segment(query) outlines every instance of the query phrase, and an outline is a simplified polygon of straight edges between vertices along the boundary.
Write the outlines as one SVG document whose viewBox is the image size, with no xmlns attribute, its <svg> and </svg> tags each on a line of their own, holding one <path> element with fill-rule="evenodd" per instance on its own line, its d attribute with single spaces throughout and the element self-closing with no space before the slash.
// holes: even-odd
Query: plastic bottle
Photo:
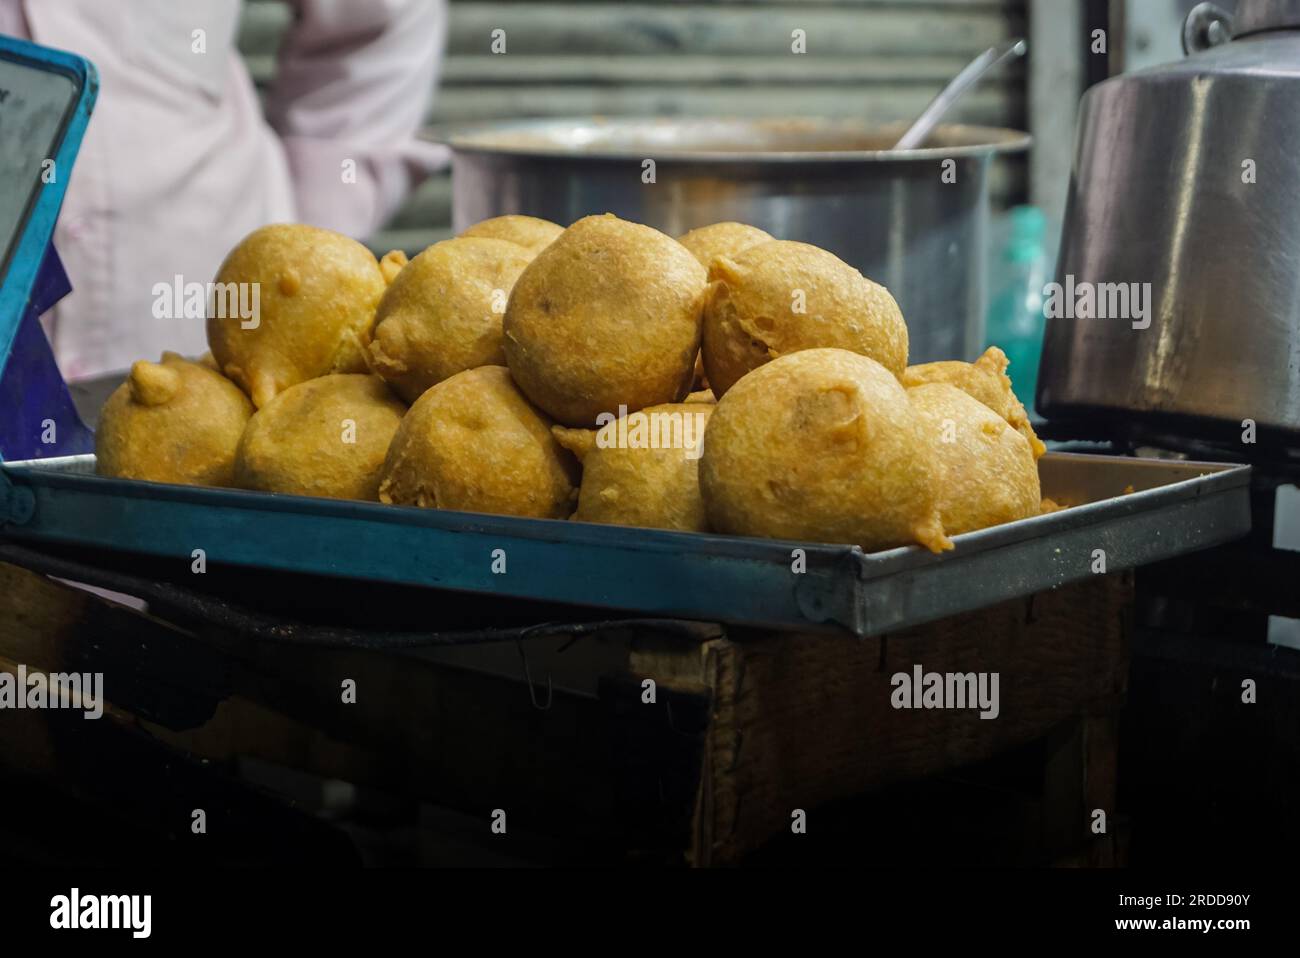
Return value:
<svg viewBox="0 0 1300 958">
<path fill-rule="evenodd" d="M 1044 334 L 1043 292 L 1051 265 L 1044 247 L 1045 219 L 1043 212 L 1035 206 L 1017 206 L 1009 211 L 1009 235 L 1000 260 L 995 269 L 992 286 L 995 292 L 990 304 L 986 327 L 987 344 L 999 346 L 1010 359 L 1009 373 L 1015 394 L 1032 415 L 1036 415 L 1033 406 Z"/>
</svg>

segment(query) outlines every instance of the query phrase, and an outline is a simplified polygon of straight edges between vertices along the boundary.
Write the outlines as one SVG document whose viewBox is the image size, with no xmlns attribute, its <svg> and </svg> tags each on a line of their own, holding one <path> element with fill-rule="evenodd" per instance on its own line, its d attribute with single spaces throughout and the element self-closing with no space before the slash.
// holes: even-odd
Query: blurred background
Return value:
<svg viewBox="0 0 1300 958">
<path fill-rule="evenodd" d="M 1042 290 L 1053 274 L 1070 173 L 1079 98 L 1088 87 L 1118 73 L 1181 57 L 1182 22 L 1192 0 L 548 0 L 352 3 L 335 0 L 203 0 L 188 4 L 0 1 L 0 30 L 82 53 L 99 65 L 101 98 L 54 237 L 74 290 L 42 318 L 63 377 L 75 383 L 118 374 L 137 358 L 167 349 L 196 356 L 207 346 L 201 324 L 165 314 L 153 290 L 177 277 L 206 283 L 237 240 L 264 223 L 291 220 L 334 229 L 367 242 L 378 256 L 397 248 L 412 256 L 484 217 L 520 211 L 564 222 L 607 210 L 676 235 L 717 220 L 741 219 L 783 238 L 814 242 L 890 288 L 909 320 L 913 361 L 976 357 L 991 342 L 1008 352 L 1021 400 L 1032 403 L 1043 333 Z M 568 117 L 591 129 L 599 119 L 686 121 L 705 145 L 726 138 L 710 121 L 787 118 L 903 128 L 975 57 L 1016 37 L 1028 40 L 1028 55 L 995 69 L 961 97 L 944 122 L 985 128 L 981 145 L 1033 137 L 1032 149 L 989 150 L 964 167 L 955 191 L 933 179 L 926 155 L 891 164 L 841 165 L 838 180 L 821 168 L 747 180 L 738 168 L 684 172 L 651 198 L 611 165 L 602 180 L 593 164 L 509 170 L 500 151 L 477 162 L 461 142 L 454 197 L 449 152 L 435 144 L 466 128 Z M 193 35 L 211 36 L 214 56 L 194 47 Z M 619 143 L 650 133 L 639 120 Z M 750 148 L 758 155 L 775 149 L 770 139 Z"/>
<path fill-rule="evenodd" d="M 439 89 L 427 118 L 431 136 L 463 123 L 509 118 L 588 115 L 860 117 L 882 122 L 914 118 L 947 81 L 983 49 L 1017 35 L 1031 40 L 1028 58 L 977 87 L 960 102 L 954 120 L 1028 130 L 1037 139 L 1030 154 L 999 160 L 991 183 L 995 210 L 1031 202 L 1047 215 L 1046 235 L 1054 245 L 1068 177 L 1077 99 L 1087 86 L 1117 72 L 1180 57 L 1180 27 L 1192 0 L 663 0 L 644 2 L 526 0 L 508 3 L 451 0 L 447 56 Z M 451 234 L 451 176 L 445 172 L 423 184 L 371 245 L 379 252 L 400 247 L 412 254 Z M 277 46 L 290 20 L 290 9 L 278 0 L 248 0 L 240 25 L 239 46 L 260 89 L 272 80 Z M 798 28 L 808 35 L 807 54 L 790 56 L 791 34 Z M 495 30 L 505 30 L 506 54 L 490 51 Z M 1106 30 L 1105 53 L 1093 53 L 1095 30 Z"/>
</svg>

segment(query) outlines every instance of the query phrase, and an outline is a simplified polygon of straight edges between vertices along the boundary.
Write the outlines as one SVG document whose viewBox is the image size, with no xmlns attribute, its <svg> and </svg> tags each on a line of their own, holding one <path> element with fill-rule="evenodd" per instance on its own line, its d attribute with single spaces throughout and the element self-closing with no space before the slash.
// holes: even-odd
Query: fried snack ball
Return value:
<svg viewBox="0 0 1300 958">
<path fill-rule="evenodd" d="M 391 285 L 396 277 L 409 262 L 407 255 L 403 250 L 391 250 L 379 259 L 380 270 L 386 284 Z"/>
<path fill-rule="evenodd" d="M 701 532 L 709 530 L 699 489 L 698 466 L 707 421 L 715 407 L 704 403 L 655 405 L 603 425 L 598 431 L 555 426 L 552 431 L 561 445 L 580 458 L 583 470 L 577 510 L 571 519 L 598 523 Z"/>
<path fill-rule="evenodd" d="M 772 236 L 759 228 L 736 222 L 720 222 L 692 230 L 679 237 L 678 241 L 691 252 L 707 270 L 714 259 L 720 256 L 734 257 L 750 247 L 773 240 Z"/>
<path fill-rule="evenodd" d="M 810 348 L 841 348 L 872 358 L 896 376 L 907 366 L 908 332 L 898 306 L 888 291 L 827 251 L 804 243 L 775 240 L 748 248 L 734 257 L 722 256 L 712 260 L 704 311 L 703 358 L 710 386 L 720 399 L 744 374 L 779 356 Z"/>
<path fill-rule="evenodd" d="M 853 543 L 871 551 L 917 542 L 936 552 L 952 547 L 942 527 L 938 503 L 937 468 L 921 420 L 894 374 L 874 360 L 843 349 L 809 349 L 779 357 L 746 375 L 720 399 L 708 424 L 700 470 L 701 489 L 711 527 L 717 532 L 815 542 Z"/>
<path fill-rule="evenodd" d="M 1041 491 L 1036 462 L 1028 441 L 997 413 L 958 388 L 946 383 L 931 383 L 908 389 L 908 398 L 922 419 L 926 442 L 933 448 L 939 476 L 939 506 L 945 533 L 955 535 L 1037 515 L 1041 506 Z"/>
<path fill-rule="evenodd" d="M 369 354 L 371 368 L 409 402 L 414 402 L 426 389 L 461 371 L 487 365 L 503 365 L 502 319 L 509 292 L 533 256 L 521 246 L 506 240 L 466 236 L 432 244 L 398 272 L 379 304 Z"/>
<path fill-rule="evenodd" d="M 374 501 L 377 497 L 380 473 L 390 443 L 407 409 L 379 378 L 366 374 L 333 374 L 288 387 L 252 416 L 239 443 L 235 467 L 235 484 L 242 488 L 276 493 Z"/>
<path fill-rule="evenodd" d="M 678 241 L 690 251 L 707 270 L 714 259 L 720 256 L 734 257 L 748 248 L 773 239 L 771 235 L 756 227 L 736 222 L 727 221 L 696 228 L 679 237 Z M 707 377 L 701 352 L 696 359 L 695 388 L 707 388 Z"/>
<path fill-rule="evenodd" d="M 460 372 L 428 390 L 410 409 L 393 438 L 384 465 L 379 491 L 380 502 L 467 511 L 556 519 L 568 518 L 576 496 L 577 462 L 551 435 L 552 422 L 528 402 L 502 366 L 491 366 Z"/>
<path fill-rule="evenodd" d="M 563 227 L 544 219 L 521 215 L 504 215 L 481 221 L 458 234 L 463 238 L 474 237 L 499 239 L 512 242 L 527 249 L 531 257 L 542 251 L 564 232 Z"/>
<path fill-rule="evenodd" d="M 365 372 L 364 348 L 369 341 L 376 308 L 386 286 L 385 274 L 372 253 L 355 240 L 328 230 L 297 224 L 277 224 L 260 228 L 247 236 L 228 254 L 216 277 L 219 299 L 222 288 L 258 291 L 258 315 L 244 320 L 228 306 L 208 315 L 207 341 L 222 371 L 245 390 L 259 409 L 281 391 L 295 384 L 331 373 Z"/>
<path fill-rule="evenodd" d="M 692 255 L 673 239 L 653 229 L 606 214 L 579 220 L 536 257 L 516 282 L 503 323 L 507 364 L 519 387 L 537 405 L 565 426 L 592 427 L 601 413 L 620 414 L 658 404 L 681 401 L 691 387 L 700 334 L 700 313 L 706 273 Z"/>
<path fill-rule="evenodd" d="M 191 485 L 224 486 L 232 485 L 236 450 L 241 435 L 254 410 L 249 400 L 237 386 L 205 364 L 191 362 L 172 352 L 163 352 L 160 364 L 141 360 L 134 363 L 125 382 L 112 393 L 101 412 L 96 434 L 97 473 L 107 476 Z"/>
<path fill-rule="evenodd" d="M 1016 397 L 1012 389 L 1012 382 L 1006 371 L 1010 361 L 999 347 L 991 346 L 973 363 L 958 361 L 939 361 L 907 367 L 899 379 L 909 388 L 928 383 L 949 383 L 981 402 L 1002 417 L 1029 441 L 1035 460 L 1045 453 L 1046 447 L 1036 435 L 1030 423 L 1024 406 Z"/>
</svg>

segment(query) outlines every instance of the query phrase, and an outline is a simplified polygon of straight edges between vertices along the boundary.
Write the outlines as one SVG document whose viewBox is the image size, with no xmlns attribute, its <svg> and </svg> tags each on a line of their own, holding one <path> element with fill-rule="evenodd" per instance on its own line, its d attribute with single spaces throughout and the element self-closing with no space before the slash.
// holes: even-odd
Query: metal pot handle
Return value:
<svg viewBox="0 0 1300 958">
<path fill-rule="evenodd" d="M 1201 2 L 1191 9 L 1184 21 L 1182 35 L 1182 45 L 1185 54 L 1190 55 L 1230 41 L 1232 37 L 1232 15 L 1213 2 Z"/>
</svg>

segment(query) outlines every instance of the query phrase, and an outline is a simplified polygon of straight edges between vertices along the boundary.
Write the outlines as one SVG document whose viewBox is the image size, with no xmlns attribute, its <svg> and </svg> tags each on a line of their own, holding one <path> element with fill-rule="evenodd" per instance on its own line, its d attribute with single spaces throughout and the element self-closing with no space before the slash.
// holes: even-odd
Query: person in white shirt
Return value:
<svg viewBox="0 0 1300 958">
<path fill-rule="evenodd" d="M 380 227 L 421 179 L 448 162 L 444 148 L 415 138 L 432 98 L 446 36 L 446 0 L 286 0 L 294 16 L 276 57 L 275 77 L 263 107 L 235 44 L 240 0 L 0 0 L 0 32 L 80 54 L 96 65 L 101 83 L 99 97 L 71 178 L 54 240 L 75 289 L 43 319 L 62 372 L 69 381 L 126 369 L 137 358 L 156 359 L 164 349 L 196 357 L 206 349 L 203 319 L 154 316 L 157 283 L 210 283 L 227 251 L 249 232 L 271 222 L 304 222 L 363 238 Z"/>
</svg>

